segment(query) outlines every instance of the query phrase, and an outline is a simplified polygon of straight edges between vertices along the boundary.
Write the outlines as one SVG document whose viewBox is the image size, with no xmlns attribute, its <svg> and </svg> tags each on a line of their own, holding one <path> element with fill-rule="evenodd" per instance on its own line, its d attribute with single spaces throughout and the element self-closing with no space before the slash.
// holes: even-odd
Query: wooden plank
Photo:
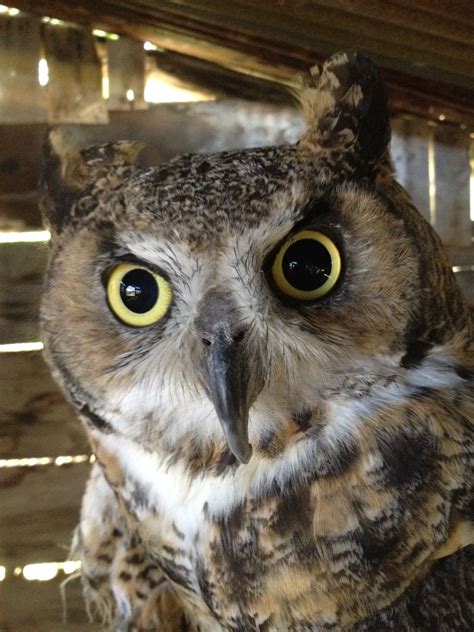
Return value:
<svg viewBox="0 0 474 632">
<path fill-rule="evenodd" d="M 453 266 L 465 266 L 474 265 L 474 245 L 471 244 L 467 247 L 462 248 L 456 247 L 447 247 L 448 256 L 450 261 Z"/>
<path fill-rule="evenodd" d="M 147 105 L 144 100 L 145 62 L 145 53 L 142 42 L 122 37 L 117 40 L 111 40 L 107 42 L 109 88 L 110 94 L 107 106 L 111 109 L 116 110 L 144 109 Z"/>
<path fill-rule="evenodd" d="M 400 69 L 402 61 L 413 72 L 417 62 L 448 73 L 453 71 L 472 78 L 472 40 L 467 44 L 452 38 L 445 38 L 442 30 L 432 34 L 423 29 L 418 21 L 416 29 L 409 21 L 401 25 L 387 20 L 384 12 L 373 13 L 369 16 L 353 11 L 336 2 L 329 3 L 318 0 L 312 2 L 272 3 L 272 7 L 254 0 L 239 0 L 233 3 L 217 4 L 211 0 L 196 0 L 185 3 L 173 0 L 160 2 L 161 7 L 177 16 L 198 21 L 202 29 L 236 27 L 243 33 L 250 34 L 256 33 L 263 38 L 272 41 L 276 39 L 293 44 L 301 44 L 309 48 L 314 45 L 313 38 L 318 37 L 327 42 L 331 48 L 344 46 L 363 50 L 386 58 L 388 67 Z M 145 2 L 151 12 L 156 6 L 156 2 Z"/>
<path fill-rule="evenodd" d="M 47 86 L 48 104 L 48 121 L 54 123 L 108 123 L 107 109 L 102 98 L 102 72 L 93 37 L 88 29 L 61 25 L 49 24 L 44 25 L 43 35 L 45 52 L 49 68 L 49 82 Z"/>
<path fill-rule="evenodd" d="M 24 193 L 0 194 L 0 231 L 7 230 L 23 231 L 33 229 L 39 229 L 42 225 L 42 219 L 38 204 L 38 195 L 36 191 L 31 191 Z"/>
<path fill-rule="evenodd" d="M 30 564 L 64 561 L 67 557 L 73 530 L 77 524 L 81 499 L 90 468 L 89 463 L 59 467 L 51 466 L 0 469 L 0 564 L 6 568 L 6 578 L 0 585 L 0 629 L 8 632 L 30 630 L 50 632 L 54 630 L 70 630 L 71 632 L 95 628 L 89 626 L 83 605 L 79 580 L 74 580 L 66 586 L 68 624 L 63 623 L 63 608 L 59 588 L 60 582 L 68 576 L 60 572 L 52 581 L 28 581 L 22 576 L 14 576 L 14 570 Z"/>
<path fill-rule="evenodd" d="M 455 275 L 457 281 L 461 288 L 466 299 L 470 304 L 474 306 L 474 263 L 472 270 L 462 270 Z"/>
<path fill-rule="evenodd" d="M 474 54 L 474 41 L 468 42 L 445 36 L 443 29 L 433 32 L 435 25 L 432 18 L 429 31 L 424 31 L 422 19 L 406 20 L 394 10 L 399 26 L 392 19 L 386 24 L 382 13 L 368 15 L 355 15 L 343 7 L 328 7 L 327 2 L 309 1 L 257 3 L 253 0 L 240 0 L 226 4 L 205 0 L 183 3 L 177 0 L 170 0 L 157 3 L 150 0 L 138 3 L 125 0 L 104 3 L 85 0 L 78 5 L 57 0 L 20 0 L 19 7 L 107 28 L 128 36 L 152 41 L 164 48 L 203 59 L 240 72 L 285 82 L 291 81 L 295 69 L 303 70 L 339 48 L 358 48 L 374 57 L 382 66 L 398 111 L 414 112 L 434 119 L 441 110 L 449 121 L 474 126 L 474 69 L 471 61 Z M 467 0 L 456 5 L 462 14 L 465 7 L 464 21 L 445 7 L 437 12 L 449 22 L 454 20 L 472 31 L 473 25 Z M 407 6 L 412 12 L 417 10 L 414 3 Z M 424 11 L 433 16 L 425 7 L 417 14 L 422 16 Z M 413 100 L 413 89 L 417 92 L 417 99 Z"/>
<path fill-rule="evenodd" d="M 27 191 L 32 191 L 36 189 L 39 177 L 39 170 L 41 162 L 42 149 L 47 130 L 47 124 L 33 124 L 31 125 L 0 125 L 0 194 L 22 194 Z"/>
<path fill-rule="evenodd" d="M 392 121 L 392 136 L 391 153 L 397 179 L 408 191 L 416 207 L 425 218 L 430 222 L 429 159 L 429 128 L 426 121 L 417 118 L 395 117 Z"/>
<path fill-rule="evenodd" d="M 43 279 L 46 268 L 48 256 L 47 243 L 22 243 L 0 244 L 0 344 L 16 342 L 22 342 L 39 339 L 38 313 Z"/>
<path fill-rule="evenodd" d="M 0 632 L 87 632 L 103 629 L 97 624 L 91 624 L 88 620 L 82 596 L 80 578 L 71 581 L 65 586 L 67 621 L 63 621 L 63 607 L 60 584 L 65 577 L 61 575 L 50 581 L 26 581 L 20 577 L 12 577 L 0 584 Z"/>
<path fill-rule="evenodd" d="M 471 2 L 447 0 L 397 0 L 397 3 L 404 6 L 420 8 L 427 13 L 431 13 L 439 18 L 443 19 L 450 16 L 468 24 L 473 24 L 474 20 L 474 8 Z"/>
<path fill-rule="evenodd" d="M 67 455 L 87 454 L 90 450 L 83 429 L 73 410 L 66 402 L 52 378 L 40 352 L 0 354 L 0 458 L 5 459 L 33 457 L 53 457 Z"/>
<path fill-rule="evenodd" d="M 40 56 L 40 20 L 36 17 L 23 15 L 12 17 L 0 16 L 0 66 L 2 70 L 0 97 L 0 124 L 32 123 L 46 120 L 46 109 L 43 91 L 38 81 L 38 64 Z"/>
<path fill-rule="evenodd" d="M 435 228 L 445 243 L 452 246 L 469 247 L 472 242 L 472 230 L 470 216 L 470 177 L 471 171 L 469 159 L 470 138 L 467 132 L 448 125 L 440 125 L 433 128 L 433 152 L 435 183 L 435 204 L 433 222 Z"/>
<path fill-rule="evenodd" d="M 8 568 L 43 562 L 60 561 L 67 559 L 73 531 L 78 521 L 80 504 L 90 469 L 89 463 L 60 466 L 47 466 L 8 468 L 0 468 L 0 563 Z"/>
<path fill-rule="evenodd" d="M 210 92 L 219 100 L 228 98 L 243 99 L 265 103 L 275 103 L 287 105 L 294 104 L 294 99 L 285 85 L 261 77 L 257 77 L 191 56 L 163 50 L 147 52 L 146 63 L 146 73 L 151 72 L 155 69 L 171 75 L 175 82 L 182 83 L 186 87 L 203 92 Z"/>
<path fill-rule="evenodd" d="M 379 21 L 383 20 L 384 24 L 407 28 L 421 34 L 431 34 L 438 38 L 440 36 L 448 40 L 472 45 L 472 27 L 467 19 L 465 10 L 460 18 L 453 9 L 453 5 L 463 5 L 467 3 L 451 3 L 448 10 L 445 6 L 441 20 L 439 15 L 426 10 L 418 0 L 405 2 L 401 1 L 384 3 L 382 13 L 379 1 L 373 0 L 318 0 L 318 5 L 330 8 L 336 8 L 353 15 L 362 16 Z M 431 9 L 438 3 L 429 0 Z"/>
</svg>

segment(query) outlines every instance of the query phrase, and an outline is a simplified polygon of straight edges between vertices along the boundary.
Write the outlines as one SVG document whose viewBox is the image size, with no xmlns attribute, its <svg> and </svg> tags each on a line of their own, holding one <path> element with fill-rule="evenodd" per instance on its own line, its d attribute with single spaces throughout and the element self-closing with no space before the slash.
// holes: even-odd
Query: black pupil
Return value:
<svg viewBox="0 0 474 632">
<path fill-rule="evenodd" d="M 123 302 L 128 309 L 135 313 L 143 314 L 151 310 L 155 305 L 158 299 L 159 294 L 159 290 L 157 282 L 153 275 L 146 270 L 136 269 L 125 274 L 120 283 L 120 295 Z"/>
<path fill-rule="evenodd" d="M 318 289 L 327 281 L 332 269 L 332 263 L 330 254 L 325 246 L 313 239 L 301 239 L 290 246 L 287 250 L 283 258 L 282 264 L 283 274 L 290 285 L 301 291 L 313 291 Z"/>
</svg>

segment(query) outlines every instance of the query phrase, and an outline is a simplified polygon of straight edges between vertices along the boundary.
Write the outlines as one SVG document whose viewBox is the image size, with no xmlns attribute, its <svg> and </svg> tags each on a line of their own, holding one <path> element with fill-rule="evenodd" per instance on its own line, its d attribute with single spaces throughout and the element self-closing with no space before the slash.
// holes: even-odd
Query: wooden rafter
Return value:
<svg viewBox="0 0 474 632">
<path fill-rule="evenodd" d="M 334 51 L 345 48 L 355 48 L 367 52 L 381 65 L 392 95 L 393 109 L 437 119 L 441 116 L 447 121 L 474 127 L 474 5 L 468 0 L 399 0 L 395 1 L 355 0 L 235 0 L 228 4 L 215 0 L 191 0 L 184 3 L 177 0 L 82 0 L 72 3 L 55 0 L 16 0 L 15 5 L 24 10 L 102 28 L 143 40 L 149 40 L 168 50 L 200 59 L 228 70 L 284 84 L 292 81 L 295 71 L 304 71 Z"/>
</svg>

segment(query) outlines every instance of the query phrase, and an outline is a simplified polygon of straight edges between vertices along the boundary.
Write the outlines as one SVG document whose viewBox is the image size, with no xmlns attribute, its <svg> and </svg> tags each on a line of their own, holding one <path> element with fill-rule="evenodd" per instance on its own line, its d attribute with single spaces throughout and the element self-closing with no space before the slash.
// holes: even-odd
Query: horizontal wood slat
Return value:
<svg viewBox="0 0 474 632">
<path fill-rule="evenodd" d="M 0 354 L 0 459 L 7 459 L 31 457 L 52 457 L 70 455 L 85 454 L 89 452 L 89 447 L 82 427 L 73 410 L 66 402 L 52 378 L 40 352 L 12 353 Z"/>
<path fill-rule="evenodd" d="M 469 24 L 468 11 L 463 11 L 461 16 L 457 15 L 455 8 L 459 5 L 466 5 L 466 3 L 459 3 L 449 2 L 450 7 L 446 7 L 442 10 L 443 20 L 437 14 L 428 10 L 439 3 L 430 0 L 429 7 L 423 7 L 423 3 L 416 1 L 412 2 L 396 1 L 384 1 L 382 9 L 380 0 L 317 0 L 317 5 L 340 10 L 350 15 L 365 17 L 374 20 L 374 24 L 382 22 L 386 25 L 392 25 L 410 30 L 415 33 L 432 35 L 436 37 L 442 37 L 452 41 L 456 44 L 463 43 L 472 46 L 472 28 Z"/>
<path fill-rule="evenodd" d="M 43 145 L 48 127 L 44 124 L 0 125 L 0 194 L 23 194 L 28 191 L 32 191 L 36 189 L 38 183 Z"/>
<path fill-rule="evenodd" d="M 38 203 L 38 195 L 36 191 L 31 191 L 26 193 L 0 194 L 0 230 L 11 230 L 20 231 L 40 229 L 42 225 L 42 221 Z"/>
<path fill-rule="evenodd" d="M 0 562 L 6 569 L 6 580 L 0 583 L 0 629 L 5 629 L 9 632 L 29 630 L 80 630 L 80 627 L 70 627 L 63 622 L 63 607 L 58 584 L 67 577 L 60 573 L 55 580 L 46 582 L 30 581 L 12 575 L 15 568 L 38 563 L 64 561 L 67 557 L 73 529 L 77 524 L 80 501 L 88 474 L 88 466 L 77 465 L 63 468 L 23 468 L 19 470 L 0 472 L 0 504 L 2 508 L 0 526 Z M 85 625 L 87 620 L 83 605 L 79 580 L 73 580 L 66 588 L 68 621 L 72 626 Z"/>
<path fill-rule="evenodd" d="M 0 631 L 5 632 L 92 632 L 96 630 L 105 630 L 97 624 L 89 624 L 82 597 L 80 578 L 70 581 L 65 588 L 67 621 L 63 620 L 63 607 L 60 584 L 66 577 L 62 575 L 50 581 L 27 581 L 18 577 L 9 578 L 0 584 Z"/>
<path fill-rule="evenodd" d="M 474 24 L 474 5 L 470 2 L 464 0 L 460 1 L 456 0 L 391 0 L 392 4 L 400 5 L 411 8 L 421 9 L 426 12 L 437 16 L 444 19 L 451 17 L 467 24 Z"/>
<path fill-rule="evenodd" d="M 43 278 L 46 268 L 48 256 L 48 248 L 46 243 L 24 243 L 0 244 L 0 344 L 15 342 L 23 342 L 39 338 L 38 314 Z"/>
<path fill-rule="evenodd" d="M 240 0 L 226 4 L 203 0 L 183 3 L 172 1 L 133 3 L 135 7 L 142 5 L 152 12 L 159 8 L 181 17 L 183 27 L 186 20 L 193 19 L 203 25 L 202 29 L 211 32 L 211 25 L 217 29 L 224 26 L 249 35 L 256 34 L 270 41 L 283 41 L 311 49 L 319 45 L 321 39 L 330 45 L 360 47 L 368 52 L 381 55 L 393 61 L 389 67 L 398 68 L 402 60 L 407 62 L 409 68 L 420 62 L 470 77 L 473 77 L 472 60 L 472 39 L 466 43 L 445 36 L 445 29 L 436 29 L 435 34 L 423 29 L 423 16 L 418 11 L 414 29 L 413 22 L 405 21 L 401 24 L 387 19 L 387 12 L 379 8 L 369 16 L 362 14 L 354 8 L 348 12 L 345 3 L 313 1 L 288 1 L 268 3 L 260 3 L 253 0 Z M 391 4 L 392 14 L 397 12 Z"/>
<path fill-rule="evenodd" d="M 74 529 L 78 521 L 80 504 L 90 468 L 89 463 L 60 466 L 49 466 L 6 468 L 0 469 L 0 564 L 9 567 L 23 566 L 27 564 L 63 560 L 67 559 Z"/>
</svg>

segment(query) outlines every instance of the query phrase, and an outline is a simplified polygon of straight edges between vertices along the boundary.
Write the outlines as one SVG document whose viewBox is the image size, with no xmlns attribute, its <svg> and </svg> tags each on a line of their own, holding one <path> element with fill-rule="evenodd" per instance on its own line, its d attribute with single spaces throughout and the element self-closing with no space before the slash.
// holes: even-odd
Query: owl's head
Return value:
<svg viewBox="0 0 474 632">
<path fill-rule="evenodd" d="M 262 454 L 274 453 L 307 429 L 333 438 L 347 431 L 344 420 L 330 428 L 321 427 L 321 413 L 336 402 L 377 396 L 392 385 L 419 379 L 419 365 L 442 363 L 436 350 L 449 348 L 454 355 L 467 325 L 468 314 L 435 234 L 414 208 L 405 192 L 393 179 L 388 153 L 390 130 L 386 93 L 378 71 L 371 61 L 357 54 L 337 54 L 327 61 L 315 86 L 302 91 L 301 100 L 308 130 L 295 146 L 278 146 L 206 155 L 187 155 L 152 168 L 136 166 L 137 144 L 124 142 L 78 150 L 55 131 L 51 134 L 43 185 L 43 207 L 53 233 L 52 259 L 42 306 L 42 323 L 48 357 L 66 391 L 91 424 L 106 432 L 120 432 L 153 448 L 176 454 L 189 445 L 198 460 L 229 450 L 242 462 L 247 462 L 253 450 Z"/>
</svg>

